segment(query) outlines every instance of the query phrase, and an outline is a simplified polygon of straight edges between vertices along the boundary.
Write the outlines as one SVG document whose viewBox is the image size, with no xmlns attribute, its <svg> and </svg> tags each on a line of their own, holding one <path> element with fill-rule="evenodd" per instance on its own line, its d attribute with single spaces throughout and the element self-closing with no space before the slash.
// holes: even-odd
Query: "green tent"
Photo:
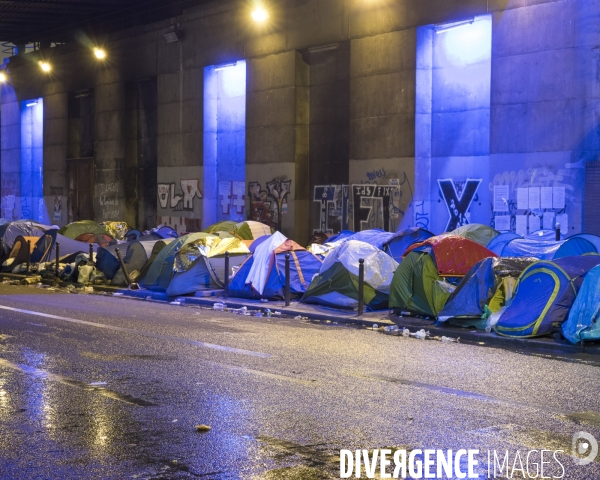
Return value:
<svg viewBox="0 0 600 480">
<path fill-rule="evenodd" d="M 467 224 L 449 233 L 451 235 L 459 236 L 473 241 L 485 247 L 497 236 L 501 233 L 488 226 L 481 224 Z"/>
<path fill-rule="evenodd" d="M 93 221 L 87 220 L 82 220 L 84 221 L 79 221 L 63 226 L 59 231 L 60 234 L 71 239 L 75 239 L 83 234 L 105 234 L 110 235 L 110 233 L 99 225 L 99 224 Z"/>
<path fill-rule="evenodd" d="M 394 275 L 390 291 L 390 307 L 398 312 L 405 311 L 425 316 L 436 317 L 442 309 L 454 289 L 439 276 L 435 263 L 429 253 L 418 251 L 413 251 L 408 254 L 400 264 Z"/>
</svg>

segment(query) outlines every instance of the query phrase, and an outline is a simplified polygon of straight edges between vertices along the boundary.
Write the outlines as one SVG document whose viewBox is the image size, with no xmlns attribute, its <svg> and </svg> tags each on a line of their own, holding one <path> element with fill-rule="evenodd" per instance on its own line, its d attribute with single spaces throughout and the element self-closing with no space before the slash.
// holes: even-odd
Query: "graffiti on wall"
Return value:
<svg viewBox="0 0 600 480">
<path fill-rule="evenodd" d="M 179 191 L 175 183 L 158 183 L 158 199 L 160 207 L 164 209 L 170 208 L 175 211 L 194 211 L 194 198 L 202 199 L 203 195 L 199 188 L 199 179 L 183 179 L 179 181 Z"/>
<path fill-rule="evenodd" d="M 218 185 L 219 203 L 223 214 L 229 215 L 230 213 L 238 216 L 243 215 L 245 208 L 245 182 L 229 181 L 220 181 Z"/>
<path fill-rule="evenodd" d="M 385 231 L 394 231 L 395 229 L 392 223 L 393 215 L 398 219 L 398 213 L 393 211 L 394 199 L 399 199 L 401 195 L 401 189 L 400 185 L 386 185 L 363 184 L 361 185 L 352 185 L 352 195 L 354 207 L 353 211 L 354 215 L 354 231 L 360 231 L 373 228 L 378 228 L 379 224 Z"/>
<path fill-rule="evenodd" d="M 319 215 L 319 228 L 313 230 L 313 233 L 321 232 L 325 232 L 330 234 L 336 231 L 347 230 L 349 226 L 350 208 L 350 185 L 321 185 L 314 187 L 313 201 L 320 204 Z"/>
<path fill-rule="evenodd" d="M 469 223 L 469 211 L 472 203 L 475 198 L 482 179 L 468 179 L 464 182 L 455 182 L 451 179 L 438 179 L 440 193 L 449 213 L 449 219 L 444 231 L 452 231 L 459 227 Z"/>
<path fill-rule="evenodd" d="M 430 223 L 431 205 L 429 201 L 415 201 L 413 205 L 414 209 L 414 217 L 415 227 L 424 229 L 428 230 L 430 227 Z"/>
<path fill-rule="evenodd" d="M 285 178 L 276 178 L 266 184 L 266 190 L 263 190 L 260 183 L 256 182 L 249 182 L 248 187 L 248 193 L 250 200 L 250 207 L 249 218 L 255 221 L 262 222 L 281 231 L 282 215 L 286 214 L 288 209 L 287 202 L 287 198 L 291 191 L 291 185 L 292 181 Z"/>
<path fill-rule="evenodd" d="M 100 209 L 100 218 L 105 219 L 115 219 L 120 218 L 119 184 L 115 182 L 111 183 L 107 183 L 97 184 L 95 190 L 96 196 L 98 200 L 98 204 Z"/>
</svg>

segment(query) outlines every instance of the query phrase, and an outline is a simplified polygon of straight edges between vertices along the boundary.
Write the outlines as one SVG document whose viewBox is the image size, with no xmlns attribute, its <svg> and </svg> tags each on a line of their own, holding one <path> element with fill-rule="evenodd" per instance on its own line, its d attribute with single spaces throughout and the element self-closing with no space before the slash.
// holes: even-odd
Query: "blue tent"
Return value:
<svg viewBox="0 0 600 480">
<path fill-rule="evenodd" d="M 487 246 L 487 248 L 496 254 L 501 256 L 503 248 L 510 242 L 515 239 L 523 239 L 520 235 L 510 232 L 506 232 L 500 234 L 490 241 L 490 242 Z"/>
<path fill-rule="evenodd" d="M 402 261 L 402 257 L 408 247 L 413 244 L 425 240 L 434 236 L 431 232 L 422 228 L 413 227 L 413 228 L 404 229 L 397 232 L 384 244 L 382 249 L 392 257 L 395 261 L 399 263 Z"/>
<path fill-rule="evenodd" d="M 581 234 L 577 234 L 570 237 L 568 238 L 582 238 L 586 240 L 593 245 L 596 249 L 599 254 L 600 252 L 600 238 L 596 235 L 583 233 Z"/>
<path fill-rule="evenodd" d="M 558 242 L 554 241 L 543 241 L 523 239 L 516 239 L 512 240 L 505 245 L 500 254 L 503 257 L 522 257 L 524 256 L 537 258 L 541 260 L 554 260 L 566 257 L 583 255 L 587 253 L 598 253 L 596 247 L 583 237 L 572 237 Z"/>
<path fill-rule="evenodd" d="M 285 256 L 288 252 L 291 256 L 290 269 L 290 289 L 292 296 L 300 296 L 304 294 L 312 279 L 320 270 L 322 263 L 316 256 L 291 240 L 286 239 L 282 234 L 275 233 L 259 246 L 250 258 L 243 263 L 232 279 L 229 288 L 229 295 L 235 297 L 255 299 L 263 298 L 272 300 L 284 298 L 285 280 Z"/>
<path fill-rule="evenodd" d="M 572 343 L 582 343 L 586 341 L 600 340 L 600 322 L 598 321 L 600 316 L 600 265 L 592 269 L 588 272 L 575 301 L 569 313 L 568 319 L 562 324 L 562 333 L 565 338 Z"/>
<path fill-rule="evenodd" d="M 513 300 L 501 316 L 495 328 L 496 333 L 504 336 L 521 337 L 532 337 L 545 335 L 559 328 L 566 318 L 587 273 L 600 263 L 600 256 L 580 256 L 563 258 L 553 261 L 540 261 L 533 264 L 523 271 L 518 281 Z"/>
<path fill-rule="evenodd" d="M 332 235 L 332 236 L 328 238 L 326 243 L 331 243 L 346 239 L 347 238 L 355 234 L 355 232 L 347 230 L 342 230 L 340 233 Z"/>
<path fill-rule="evenodd" d="M 485 309 L 489 304 L 505 277 L 519 277 L 524 270 L 536 260 L 528 257 L 515 258 L 491 257 L 482 260 L 475 265 L 471 269 L 451 295 L 438 316 L 439 321 L 445 321 L 451 318 L 476 318 L 481 319 Z"/>
<path fill-rule="evenodd" d="M 80 253 L 89 253 L 90 244 L 74 240 L 59 234 L 57 229 L 53 229 L 47 231 L 38 241 L 31 255 L 31 263 L 46 262 L 50 262 L 56 260 L 56 243 L 59 242 L 59 251 L 60 259 L 69 263 L 72 261 L 69 257 L 73 257 Z M 98 250 L 99 246 L 92 243 L 94 252 Z"/>
</svg>

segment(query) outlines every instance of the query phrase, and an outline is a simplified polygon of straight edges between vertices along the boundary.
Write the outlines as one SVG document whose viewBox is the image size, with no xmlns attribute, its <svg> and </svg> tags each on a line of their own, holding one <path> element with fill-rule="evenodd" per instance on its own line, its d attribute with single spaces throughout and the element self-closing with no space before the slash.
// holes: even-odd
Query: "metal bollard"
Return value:
<svg viewBox="0 0 600 480">
<path fill-rule="evenodd" d="M 560 241 L 561 239 L 561 228 L 560 223 L 556 223 L 555 228 L 555 239 L 556 241 Z"/>
<path fill-rule="evenodd" d="M 120 264 L 123 271 L 126 282 L 128 286 L 132 283 L 129 276 L 125 265 L 121 256 L 120 251 L 117 247 L 115 251 Z"/>
<path fill-rule="evenodd" d="M 89 262 L 92 263 L 94 262 L 94 253 L 93 244 L 92 242 L 89 246 Z"/>
<path fill-rule="evenodd" d="M 285 259 L 285 307 L 290 306 L 291 300 L 290 281 L 291 283 L 290 274 L 290 254 L 286 252 Z"/>
<path fill-rule="evenodd" d="M 27 250 L 28 248 L 27 257 L 27 269 L 26 273 L 29 274 L 30 272 L 31 251 L 31 241 L 28 240 L 27 243 Z"/>
<path fill-rule="evenodd" d="M 59 248 L 60 244 L 59 242 L 56 242 L 55 261 L 55 269 L 57 277 L 59 273 L 59 262 L 60 252 Z"/>
<path fill-rule="evenodd" d="M 359 259 L 359 268 L 358 291 L 358 316 L 362 316 L 364 312 L 364 259 Z"/>
<path fill-rule="evenodd" d="M 224 276 L 224 297 L 228 299 L 229 278 L 229 259 L 230 255 L 228 251 L 225 254 Z"/>
</svg>

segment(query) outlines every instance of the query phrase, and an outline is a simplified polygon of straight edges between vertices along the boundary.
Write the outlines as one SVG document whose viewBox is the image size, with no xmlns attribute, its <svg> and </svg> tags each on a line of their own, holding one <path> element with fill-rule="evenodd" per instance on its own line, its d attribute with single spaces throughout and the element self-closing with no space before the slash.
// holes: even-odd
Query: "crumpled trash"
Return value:
<svg viewBox="0 0 600 480">
<path fill-rule="evenodd" d="M 308 320 L 308 317 L 303 316 L 299 315 L 293 318 L 296 320 Z"/>
<path fill-rule="evenodd" d="M 195 426 L 196 431 L 201 432 L 207 432 L 211 430 L 211 427 L 207 425 L 203 424 L 201 424 Z"/>
<path fill-rule="evenodd" d="M 105 381 L 102 381 L 98 382 L 93 382 L 88 385 L 92 386 L 100 386 L 107 385 L 107 382 Z"/>
<path fill-rule="evenodd" d="M 269 318 L 273 315 L 272 314 L 270 309 L 266 309 L 265 312 L 266 317 L 270 317 Z"/>
<path fill-rule="evenodd" d="M 171 302 L 168 302 L 172 305 L 181 305 L 181 302 L 179 301 L 175 301 Z"/>
<path fill-rule="evenodd" d="M 415 337 L 413 338 L 420 339 L 425 339 L 430 336 L 430 332 L 427 331 L 427 332 L 423 329 L 422 329 L 410 335 Z"/>
<path fill-rule="evenodd" d="M 87 286 L 83 288 L 83 291 L 86 293 L 93 293 L 94 291 L 93 287 L 89 286 Z"/>
<path fill-rule="evenodd" d="M 21 284 L 26 285 L 32 285 L 40 283 L 42 279 L 41 276 L 31 276 L 33 277 L 28 277 L 21 280 Z"/>
<path fill-rule="evenodd" d="M 213 305 L 213 310 L 222 311 L 224 311 L 227 307 L 228 306 L 224 303 L 222 302 L 218 302 L 214 304 Z"/>
<path fill-rule="evenodd" d="M 259 300 L 264 303 L 268 303 L 269 301 L 270 300 L 266 299 L 262 298 L 264 299 Z"/>
<path fill-rule="evenodd" d="M 374 331 L 378 330 L 379 327 L 378 324 L 373 324 L 372 326 L 372 330 Z"/>
<path fill-rule="evenodd" d="M 458 343 L 460 339 L 461 338 L 456 338 L 456 339 L 444 336 L 443 337 L 442 335 L 441 340 L 443 343 Z"/>
<path fill-rule="evenodd" d="M 257 317 L 262 317 L 264 316 L 263 313 L 264 312 L 258 311 L 255 313 L 256 318 Z"/>
</svg>

